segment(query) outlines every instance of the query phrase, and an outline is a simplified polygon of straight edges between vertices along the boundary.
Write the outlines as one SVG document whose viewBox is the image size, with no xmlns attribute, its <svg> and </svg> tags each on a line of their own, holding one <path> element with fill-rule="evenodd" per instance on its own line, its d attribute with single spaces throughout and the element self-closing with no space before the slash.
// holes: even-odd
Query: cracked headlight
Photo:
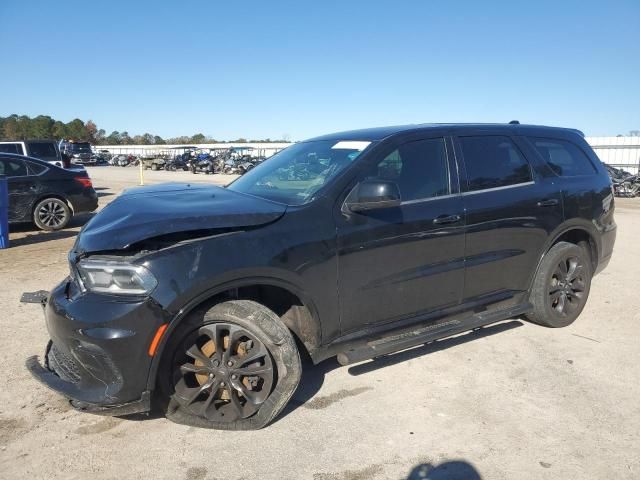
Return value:
<svg viewBox="0 0 640 480">
<path fill-rule="evenodd" d="M 153 275 L 143 266 L 114 261 L 86 260 L 82 260 L 76 265 L 80 282 L 83 289 L 95 292 L 116 294 L 133 295 L 147 295 L 151 293 L 157 285 L 157 281 Z"/>
</svg>

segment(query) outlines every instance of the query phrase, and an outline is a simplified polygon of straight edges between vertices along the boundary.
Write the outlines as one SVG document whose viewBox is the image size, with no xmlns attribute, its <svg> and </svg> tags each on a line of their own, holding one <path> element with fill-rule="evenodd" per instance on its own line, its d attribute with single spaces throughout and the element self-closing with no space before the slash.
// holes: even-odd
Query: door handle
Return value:
<svg viewBox="0 0 640 480">
<path fill-rule="evenodd" d="M 442 215 L 437 217 L 433 220 L 433 224 L 439 225 L 446 224 L 456 223 L 460 221 L 461 220 L 461 216 L 456 214 L 457 215 Z"/>
<path fill-rule="evenodd" d="M 552 206 L 556 206 L 559 204 L 559 200 L 557 199 L 545 199 L 547 200 L 542 200 L 538 202 L 537 201 L 537 206 L 542 207 Z"/>
</svg>

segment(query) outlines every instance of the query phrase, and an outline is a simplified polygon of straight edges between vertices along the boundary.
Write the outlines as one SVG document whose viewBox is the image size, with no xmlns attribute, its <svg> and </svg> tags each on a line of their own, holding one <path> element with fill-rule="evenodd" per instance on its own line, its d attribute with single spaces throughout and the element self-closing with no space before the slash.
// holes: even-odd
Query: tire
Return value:
<svg viewBox="0 0 640 480">
<path fill-rule="evenodd" d="M 169 339 L 161 363 L 159 386 L 166 399 L 165 414 L 169 420 L 186 425 L 223 430 L 248 430 L 259 429 L 270 423 L 286 405 L 296 389 L 301 377 L 301 363 L 299 353 L 293 336 L 275 313 L 262 305 L 250 300 L 233 300 L 197 310 L 191 313 Z"/>
<path fill-rule="evenodd" d="M 72 214 L 70 209 L 66 202 L 58 198 L 46 198 L 37 203 L 33 211 L 33 222 L 39 229 L 47 231 L 53 231 L 62 229 L 66 227 L 71 219 Z"/>
<path fill-rule="evenodd" d="M 588 298 L 592 276 L 591 257 L 586 247 L 566 242 L 559 242 L 550 249 L 544 257 L 534 280 L 530 296 L 530 301 L 533 306 L 533 312 L 527 315 L 528 319 L 543 326 L 558 328 L 567 326 L 574 322 L 583 310 Z"/>
<path fill-rule="evenodd" d="M 151 166 L 151 170 L 154 171 L 160 170 L 159 169 L 159 168 L 157 164 L 152 164 Z"/>
</svg>

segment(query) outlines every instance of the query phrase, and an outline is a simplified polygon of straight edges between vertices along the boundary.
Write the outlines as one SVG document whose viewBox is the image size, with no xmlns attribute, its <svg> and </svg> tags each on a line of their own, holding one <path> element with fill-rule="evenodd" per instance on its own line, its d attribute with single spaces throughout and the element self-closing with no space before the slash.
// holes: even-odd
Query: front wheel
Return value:
<svg viewBox="0 0 640 480">
<path fill-rule="evenodd" d="M 534 280 L 530 298 L 534 311 L 526 316 L 532 321 L 545 326 L 556 328 L 570 325 L 581 313 L 588 299 L 592 275 L 590 256 L 586 248 L 567 242 L 559 242 L 551 248 L 544 257 Z"/>
<path fill-rule="evenodd" d="M 38 228 L 47 231 L 53 231 L 65 228 L 69 222 L 72 216 L 70 208 L 63 200 L 56 198 L 48 198 L 40 201 L 35 207 L 33 213 L 33 221 Z"/>
<path fill-rule="evenodd" d="M 169 399 L 166 411 L 167 418 L 178 423 L 201 427 L 225 430 L 245 430 L 262 428 L 275 418 L 293 395 L 301 377 L 301 362 L 294 338 L 276 314 L 264 306 L 250 300 L 236 300 L 218 304 L 207 310 L 193 312 L 172 336 L 166 348 L 168 354 L 163 358 L 161 388 Z"/>
</svg>

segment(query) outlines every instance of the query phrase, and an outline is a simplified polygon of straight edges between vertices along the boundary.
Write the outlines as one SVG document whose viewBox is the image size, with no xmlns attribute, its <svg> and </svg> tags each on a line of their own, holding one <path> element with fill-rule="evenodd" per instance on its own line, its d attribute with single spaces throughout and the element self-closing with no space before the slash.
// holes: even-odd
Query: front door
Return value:
<svg viewBox="0 0 640 480">
<path fill-rule="evenodd" d="M 445 138 L 439 137 L 422 139 L 403 143 L 384 152 L 358 180 L 374 177 L 397 182 L 402 200 L 401 206 L 345 215 L 337 214 L 338 276 L 342 332 L 347 334 L 369 326 L 415 319 L 426 313 L 459 304 L 462 295 L 464 275 L 464 216 L 462 199 L 457 190 L 457 182 L 452 181 L 452 169 Z"/>
</svg>

